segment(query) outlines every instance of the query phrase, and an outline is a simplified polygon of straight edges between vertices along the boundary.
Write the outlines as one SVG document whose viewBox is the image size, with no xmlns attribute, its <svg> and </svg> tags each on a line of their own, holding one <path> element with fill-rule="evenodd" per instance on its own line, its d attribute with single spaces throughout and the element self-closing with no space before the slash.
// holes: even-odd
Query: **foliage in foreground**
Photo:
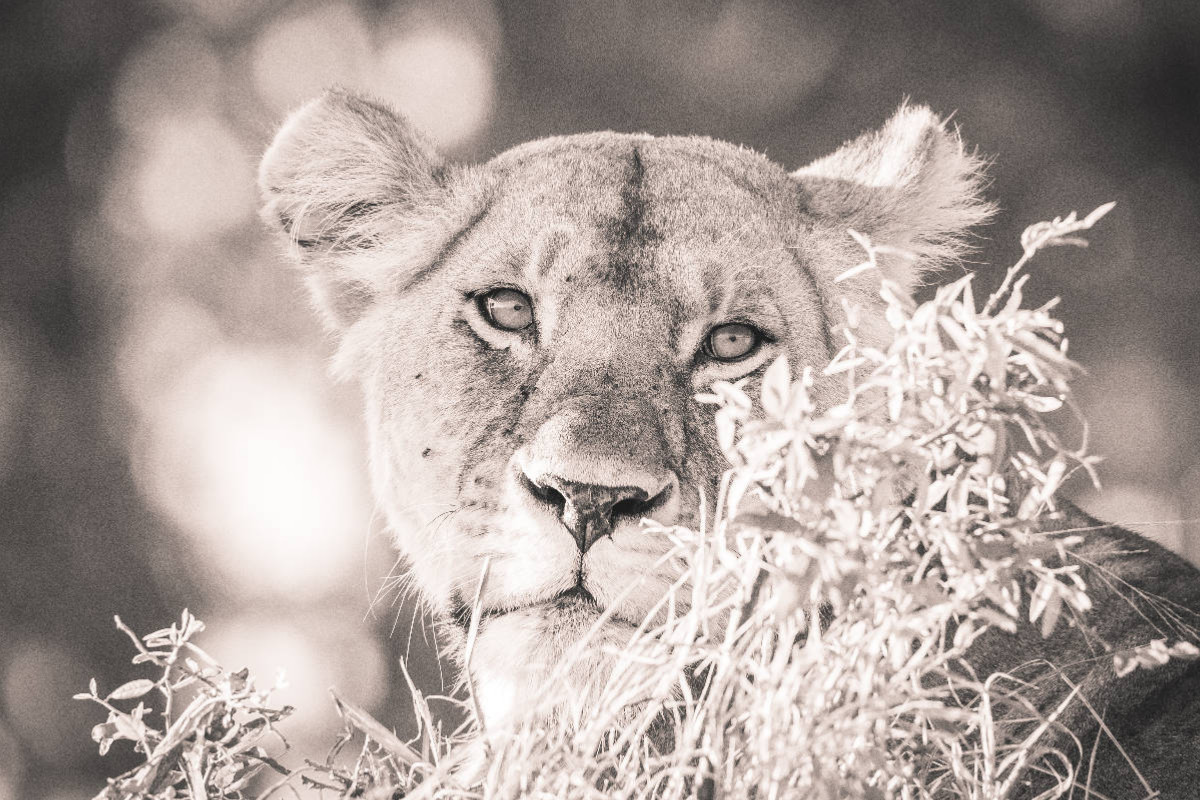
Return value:
<svg viewBox="0 0 1200 800">
<path fill-rule="evenodd" d="M 704 530 L 659 529 L 674 541 L 680 577 L 661 605 L 619 654 L 597 703 L 579 708 L 552 680 L 544 707 L 522 728 L 457 738 L 441 735 L 418 692 L 413 695 L 422 729 L 419 744 L 403 743 L 366 713 L 338 700 L 347 732 L 334 751 L 354 741 L 358 752 L 350 767 L 313 764 L 290 774 L 264 748 L 287 709 L 273 710 L 245 673 L 224 673 L 190 641 L 199 625 L 185 613 L 182 624 L 137 640 L 138 658 L 163 668 L 160 681 L 133 681 L 102 698 L 94 687 L 83 696 L 109 708 L 109 719 L 93 732 L 103 752 L 114 739 L 130 739 L 146 763 L 111 782 L 101 798 L 240 798 L 257 773 L 282 773 L 262 798 L 303 782 L 341 798 L 622 797 L 1005 798 L 1033 765 L 1060 778 L 1052 797 L 1068 790 L 1076 767 L 1068 755 L 1046 745 L 1064 705 L 1018 730 L 1002 726 L 1005 709 L 1026 709 L 1020 681 L 1004 674 L 974 677 L 961 661 L 969 645 L 988 630 L 1014 631 L 1023 613 L 1048 636 L 1059 624 L 1083 625 L 1090 601 L 1078 568 L 1062 556 L 1077 540 L 1039 533 L 1038 519 L 1052 509 L 1055 490 L 1074 469 L 1091 470 L 1091 457 L 1062 443 L 1044 417 L 1070 404 L 1068 378 L 1074 370 L 1053 305 L 1023 309 L 1021 268 L 1041 246 L 1070 243 L 1112 207 L 1104 205 L 1082 220 L 1069 217 L 1033 226 L 1023 236 L 1024 255 L 980 309 L 967 275 L 918 306 L 885 280 L 882 292 L 895 341 L 885 350 L 861 344 L 856 335 L 856 309 L 847 308 L 846 345 L 825 371 L 847 381 L 848 401 L 818 415 L 811 398 L 814 377 L 808 369 L 795 381 L 782 359 L 768 369 L 757 405 L 737 384 L 719 383 L 703 400 L 716 404 L 719 439 L 733 466 L 723 481 L 713 526 Z M 1119 672 L 1200 654 L 1191 643 L 1159 640 L 1113 654 Z M 131 711 L 116 705 L 156 691 L 166 702 L 156 727 L 141 699 Z M 869 256 L 862 269 L 893 253 L 861 239 Z"/>
</svg>

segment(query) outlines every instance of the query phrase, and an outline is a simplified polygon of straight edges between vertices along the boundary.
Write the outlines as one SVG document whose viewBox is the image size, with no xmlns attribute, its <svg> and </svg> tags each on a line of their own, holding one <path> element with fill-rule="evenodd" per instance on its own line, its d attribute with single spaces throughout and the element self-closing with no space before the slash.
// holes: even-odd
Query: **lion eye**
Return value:
<svg viewBox="0 0 1200 800">
<path fill-rule="evenodd" d="M 749 325 L 738 323 L 730 323 L 717 326 L 710 331 L 704 342 L 704 349 L 707 355 L 719 361 L 736 361 L 746 357 L 755 351 L 763 340 L 761 332 Z"/>
<path fill-rule="evenodd" d="M 502 288 L 479 295 L 476 300 L 480 312 L 491 325 L 502 330 L 515 331 L 523 330 L 531 325 L 533 321 L 531 301 L 527 295 L 512 289 Z"/>
</svg>

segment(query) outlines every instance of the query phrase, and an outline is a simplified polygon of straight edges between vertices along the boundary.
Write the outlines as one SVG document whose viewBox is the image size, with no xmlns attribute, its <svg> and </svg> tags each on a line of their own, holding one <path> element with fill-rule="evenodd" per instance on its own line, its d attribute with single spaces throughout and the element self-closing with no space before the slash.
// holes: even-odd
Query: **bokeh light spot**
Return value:
<svg viewBox="0 0 1200 800">
<path fill-rule="evenodd" d="M 319 8 L 303 15 L 281 18 L 265 27 L 253 45 L 253 73 L 255 86 L 261 97 L 278 110 L 288 109 L 332 86 L 358 87 L 364 85 L 364 75 L 370 61 L 370 40 L 365 23 L 351 6 L 334 5 Z"/>
<path fill-rule="evenodd" d="M 255 15 L 276 4 L 278 0 L 164 0 L 165 4 L 192 13 L 212 27 L 227 30 L 242 27 Z"/>
<path fill-rule="evenodd" d="M 839 49 L 839 39 L 818 19 L 803 20 L 780 6 L 758 2 L 733 2 L 723 7 L 712 25 L 698 28 L 694 47 L 680 48 L 675 54 L 677 80 L 691 82 L 691 88 L 713 105 L 742 114 L 765 115 L 787 109 L 821 83 L 831 68 Z"/>
<path fill-rule="evenodd" d="M 127 400 L 142 413 L 149 413 L 189 367 L 222 345 L 220 326 L 210 313 L 193 301 L 179 296 L 165 296 L 158 298 L 146 298 L 123 322 L 123 330 L 115 367 L 120 386 Z"/>
<path fill-rule="evenodd" d="M 241 351 L 227 347 L 200 359 L 165 392 L 149 415 L 138 443 L 137 477 L 145 492 L 201 544 L 212 562 L 246 593 L 315 599 L 344 586 L 351 567 L 357 563 L 369 525 L 369 509 L 356 439 L 320 400 L 321 368 L 280 353 Z"/>
<path fill-rule="evenodd" d="M 17 792 L 24 772 L 24 765 L 19 744 L 13 736 L 4 726 L 0 723 L 0 800 L 17 800 L 18 796 Z"/>
<path fill-rule="evenodd" d="M 1087 360 L 1088 374 L 1077 380 L 1077 397 L 1092 431 L 1088 450 L 1105 458 L 1100 474 L 1107 482 L 1114 484 L 1132 481 L 1168 480 L 1177 475 L 1179 453 L 1176 447 L 1193 433 L 1188 417 L 1178 413 L 1175 409 L 1187 408 L 1189 393 L 1166 366 L 1169 362 L 1165 356 L 1154 357 L 1148 353 L 1136 354 L 1120 345 L 1095 351 Z M 1113 339 L 1120 339 L 1119 331 L 1113 331 Z"/>
<path fill-rule="evenodd" d="M 81 731 L 86 732 L 96 721 L 97 712 L 80 702 L 71 700 L 72 694 L 85 690 L 89 674 L 80 654 L 58 642 L 44 638 L 5 643 L 0 689 L 5 715 L 14 733 L 40 760 L 62 766 L 76 764 L 90 756 L 92 743 Z"/>
<path fill-rule="evenodd" d="M 1080 38 L 1117 43 L 1136 34 L 1144 15 L 1143 4 L 1134 0 L 1030 0 L 1029 4 L 1037 15 L 1059 32 Z"/>
<path fill-rule="evenodd" d="M 63 784 L 57 785 L 45 793 L 37 796 L 35 800 L 92 800 L 95 796 L 95 784 L 82 781 L 79 777 L 73 776 Z"/>
<path fill-rule="evenodd" d="M 493 68 L 484 43 L 468 32 L 451 31 L 432 27 L 417 27 L 385 42 L 380 50 L 375 93 L 393 103 L 417 126 L 431 135 L 440 145 L 450 148 L 464 144 L 481 131 L 491 114 L 494 100 Z"/>
<path fill-rule="evenodd" d="M 355 612 L 346 608 L 333 608 L 324 613 L 312 612 L 302 618 L 255 615 L 209 621 L 209 631 L 200 644 L 227 669 L 234 670 L 247 667 L 261 689 L 270 686 L 282 669 L 286 685 L 271 697 L 276 704 L 291 704 L 297 709 L 285 724 L 284 730 L 289 736 L 328 745 L 327 736 L 338 729 L 339 723 L 329 692 L 331 687 L 348 700 L 367 709 L 377 705 L 387 692 L 387 671 L 382 652 L 368 630 L 347 621 L 355 619 Z"/>
<path fill-rule="evenodd" d="M 819 13 L 807 4 L 770 2 L 765 0 L 732 0 L 698 10 L 680 4 L 564 3 L 563 46 L 571 49 L 582 64 L 605 64 L 613 76 L 610 85 L 596 89 L 605 95 L 620 87 L 635 98 L 648 90 L 662 95 L 672 115 L 684 114 L 700 125 L 724 127 L 787 112 L 827 78 L 847 37 L 834 16 Z M 622 98 L 619 102 L 633 104 L 637 100 Z"/>
<path fill-rule="evenodd" d="M 174 28 L 150 38 L 124 64 L 113 93 L 112 112 L 117 122 L 128 131 L 152 130 L 164 116 L 188 116 L 209 111 L 218 104 L 223 84 L 223 69 L 219 57 L 207 39 L 193 30 Z"/>
<path fill-rule="evenodd" d="M 250 158 L 233 132 L 214 116 L 172 117 L 161 120 L 147 137 L 146 148 L 136 179 L 136 202 L 141 217 L 152 232 L 182 240 L 202 238 L 233 228 L 251 219 L 255 203 L 254 172 Z"/>
<path fill-rule="evenodd" d="M 1173 493 L 1160 487 L 1153 487 L 1130 483 L 1105 484 L 1100 492 L 1092 491 L 1075 499 L 1079 506 L 1098 519 L 1109 521 L 1136 532 L 1181 555 L 1188 556 L 1183 539 L 1182 515 L 1179 501 Z"/>
<path fill-rule="evenodd" d="M 21 417 L 25 404 L 29 372 L 27 365 L 28 357 L 20 348 L 18 336 L 4 320 L 0 320 L 0 480 L 14 463 L 13 457 L 21 432 L 20 427 Z"/>
</svg>

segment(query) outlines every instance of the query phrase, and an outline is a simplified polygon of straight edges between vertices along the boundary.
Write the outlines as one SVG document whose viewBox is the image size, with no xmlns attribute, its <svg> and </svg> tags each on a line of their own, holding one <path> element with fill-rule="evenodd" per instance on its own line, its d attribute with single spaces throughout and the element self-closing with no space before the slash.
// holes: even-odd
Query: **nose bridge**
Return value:
<svg viewBox="0 0 1200 800">
<path fill-rule="evenodd" d="M 617 471 L 635 470 L 658 476 L 674 465 L 665 411 L 673 404 L 666 397 L 675 387 L 664 378 L 671 355 L 667 322 L 662 309 L 648 308 L 631 298 L 599 298 L 586 294 L 563 307 L 555 337 L 552 359 L 539 375 L 537 390 L 528 409 L 526 436 L 535 457 L 556 455 L 591 464 L 594 471 L 604 462 Z M 613 474 L 600 481 L 566 475 L 570 479 L 607 485 L 631 485 L 620 474 Z"/>
<path fill-rule="evenodd" d="M 681 452 L 675 452 L 682 439 L 670 430 L 675 384 L 667 379 L 670 354 L 663 336 L 653 335 L 652 327 L 634 317 L 623 331 L 615 327 L 616 315 L 611 313 L 585 320 L 577 316 L 555 343 L 553 358 L 540 373 L 521 422 L 524 445 L 514 455 L 518 485 L 525 489 L 519 496 L 554 513 L 573 536 L 580 551 L 586 553 L 594 542 L 613 533 L 618 527 L 648 517 L 669 525 L 678 515 Z"/>
<path fill-rule="evenodd" d="M 552 474 L 573 482 L 605 486 L 637 486 L 652 494 L 661 486 L 665 474 L 673 471 L 675 461 L 662 425 L 661 412 L 644 397 L 638 397 L 638 380 L 628 387 L 614 381 L 589 383 L 557 405 L 537 429 L 526 448 L 526 469 L 542 474 Z"/>
</svg>

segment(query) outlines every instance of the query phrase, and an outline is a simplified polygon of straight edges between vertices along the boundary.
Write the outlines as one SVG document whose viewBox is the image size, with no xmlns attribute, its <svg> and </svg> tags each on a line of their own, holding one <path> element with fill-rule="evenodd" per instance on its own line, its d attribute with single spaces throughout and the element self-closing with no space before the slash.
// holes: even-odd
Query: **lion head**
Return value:
<svg viewBox="0 0 1200 800">
<path fill-rule="evenodd" d="M 877 271 L 835 284 L 835 279 L 864 258 L 848 229 L 907 252 L 880 260 L 882 275 L 907 288 L 960 250 L 964 232 L 989 212 L 978 197 L 979 163 L 927 108 L 904 106 L 884 127 L 793 173 L 750 150 L 703 138 L 600 133 L 542 139 L 512 149 L 481 165 L 448 164 L 395 110 L 361 97 L 335 91 L 307 104 L 287 120 L 263 160 L 260 175 L 267 221 L 287 234 L 290 252 L 305 272 L 316 304 L 339 341 L 335 370 L 362 383 L 374 492 L 423 596 L 436 615 L 464 624 L 487 561 L 472 673 L 486 720 L 498 725 L 538 696 L 548 670 L 603 613 L 600 642 L 620 646 L 676 578 L 666 538 L 640 524 L 642 519 L 693 527 L 727 465 L 716 440 L 712 410 L 694 398 L 716 381 L 745 379 L 751 397 L 767 365 L 781 353 L 793 364 L 823 367 L 838 348 L 843 297 L 865 309 L 859 337 L 886 338 Z M 837 390 L 817 382 L 817 403 L 834 403 Z M 583 664 L 576 676 L 585 686 L 601 664 Z"/>
</svg>

